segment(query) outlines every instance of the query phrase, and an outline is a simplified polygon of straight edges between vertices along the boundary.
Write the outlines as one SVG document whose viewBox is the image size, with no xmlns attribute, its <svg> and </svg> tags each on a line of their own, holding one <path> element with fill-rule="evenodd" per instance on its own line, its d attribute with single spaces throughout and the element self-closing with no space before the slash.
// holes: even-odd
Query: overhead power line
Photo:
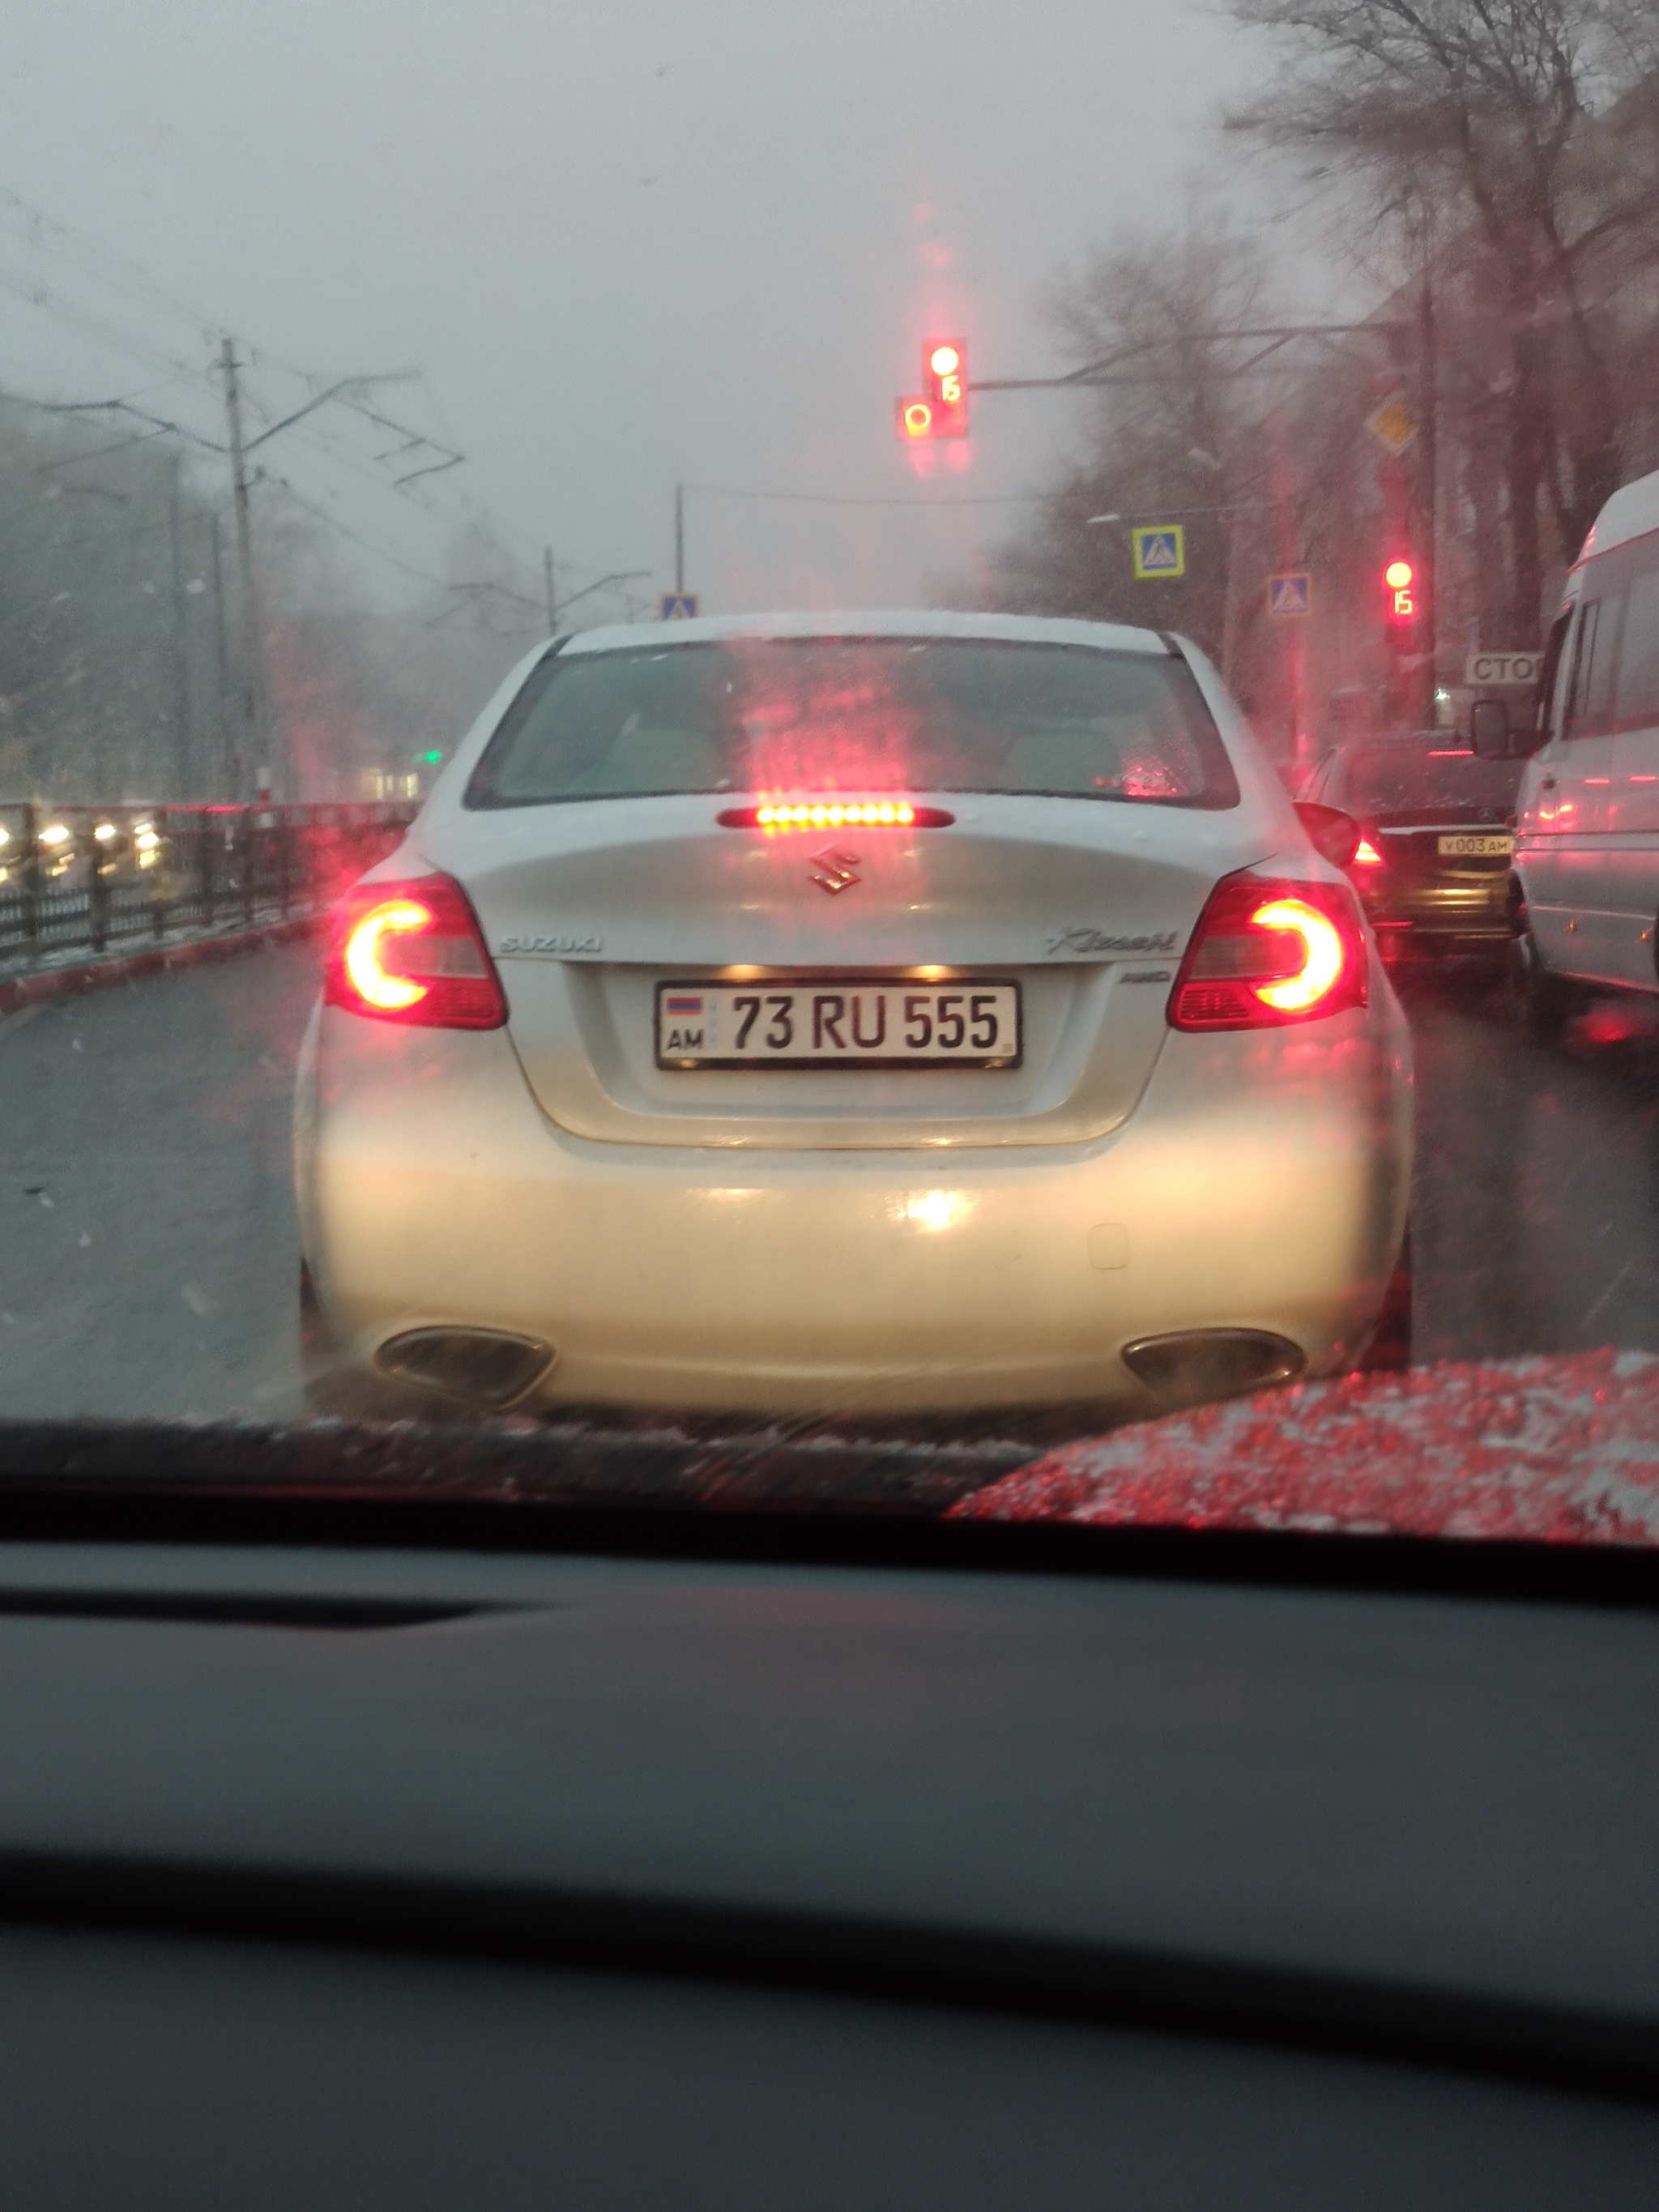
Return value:
<svg viewBox="0 0 1659 2212">
<path fill-rule="evenodd" d="M 0 235 L 6 234 L 11 266 L 0 263 L 0 288 L 115 354 L 159 373 L 135 391 L 117 387 L 108 398 L 86 402 L 24 401 L 44 413 L 100 415 L 145 428 L 70 460 L 88 459 L 154 437 L 169 436 L 222 459 L 232 451 L 221 437 L 154 411 L 155 397 L 191 385 L 205 396 L 225 368 L 222 360 L 193 364 L 165 349 L 172 331 L 181 326 L 217 346 L 225 322 L 159 279 L 145 266 L 74 232 L 13 190 L 0 185 Z M 244 455 L 286 432 L 334 471 L 412 502 L 440 525 L 456 512 L 453 500 L 428 496 L 428 479 L 453 473 L 465 459 L 434 395 L 428 395 L 443 435 L 434 436 L 386 413 L 372 401 L 373 388 L 389 376 L 320 379 L 274 348 L 249 349 L 251 368 L 301 378 L 307 391 L 300 404 L 267 405 L 243 373 L 239 396 L 253 434 L 240 441 Z M 240 471 L 244 486 L 270 480 L 313 520 L 388 569 L 429 589 L 448 592 L 457 588 L 338 519 L 319 499 L 333 494 L 300 489 L 291 471 L 281 477 Z M 527 533 L 465 501 L 459 518 L 464 524 L 530 545 Z M 325 426 L 329 404 L 386 434 L 379 448 L 352 443 L 349 425 Z M 563 606 L 647 572 L 611 572 L 578 589 Z M 541 604 L 505 586 L 490 586 L 489 595 L 542 612 Z M 128 327 L 101 311 L 99 301 L 115 301 Z M 560 564 L 568 575 L 593 577 L 585 564 Z M 160 314 L 155 335 L 138 330 L 142 318 Z M 302 482 L 316 469 L 312 461 L 298 467 Z M 413 381 L 419 371 L 393 373 Z"/>
<path fill-rule="evenodd" d="M 168 433 L 221 456 L 228 451 L 227 446 L 204 436 L 183 424 L 152 415 L 125 399 L 114 398 L 107 400 L 65 403 L 32 402 L 42 412 L 63 416 L 115 411 L 129 414 L 138 420 L 152 424 L 158 433 Z"/>
<path fill-rule="evenodd" d="M 245 402 L 266 424 L 246 443 L 251 447 L 318 410 L 326 398 L 334 398 L 396 433 L 399 454 L 431 456 L 393 478 L 369 467 L 314 428 L 305 434 L 339 466 L 347 467 L 380 490 L 392 489 L 426 506 L 423 496 L 406 487 L 461 465 L 465 457 L 455 447 L 362 405 L 361 396 L 376 379 L 336 379 L 319 392 L 319 381 L 271 348 L 258 348 L 256 359 L 303 378 L 312 390 L 305 404 L 273 422 L 254 391 L 244 388 Z M 15 191 L 0 186 L 0 211 L 9 208 L 29 226 L 27 246 L 37 252 L 44 239 L 82 282 L 87 277 L 126 298 L 186 322 L 202 334 L 222 331 L 224 323 L 164 285 L 143 266 L 87 240 L 49 217 Z M 44 278 L 31 283 L 14 271 L 0 269 L 0 287 L 130 358 L 174 372 L 167 380 L 205 382 L 214 373 L 214 363 L 193 368 L 170 356 L 157 356 L 151 343 L 46 289 Z M 175 423 L 177 434 L 217 452 L 224 449 Z M 415 379 L 418 371 L 397 373 Z"/>
<path fill-rule="evenodd" d="M 688 482 L 681 487 L 684 491 L 744 500 L 865 507 L 901 507 L 914 512 L 971 507 L 1037 503 L 1049 496 L 1046 494 L 969 495 L 941 499 L 911 499 L 898 495 L 856 495 L 728 487 Z"/>
<path fill-rule="evenodd" d="M 270 473 L 264 479 L 279 487 L 301 508 L 320 524 L 407 577 L 440 590 L 464 587 L 449 586 L 445 580 L 416 567 L 368 539 L 298 491 L 288 478 Z"/>
<path fill-rule="evenodd" d="M 27 219 L 37 240 L 50 233 L 66 258 L 99 265 L 104 283 L 138 293 L 204 331 L 216 328 L 216 319 L 204 313 L 201 307 L 171 291 L 142 265 L 80 236 L 9 188 L 0 186 L 0 204 L 8 205 Z"/>
</svg>

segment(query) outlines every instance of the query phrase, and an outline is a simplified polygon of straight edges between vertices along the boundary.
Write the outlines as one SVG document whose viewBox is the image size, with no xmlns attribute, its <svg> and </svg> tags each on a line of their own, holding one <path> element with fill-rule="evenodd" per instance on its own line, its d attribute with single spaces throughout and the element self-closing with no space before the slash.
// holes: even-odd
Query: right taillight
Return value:
<svg viewBox="0 0 1659 2212">
<path fill-rule="evenodd" d="M 1168 1020 L 1177 1030 L 1196 1031 L 1278 1026 L 1318 1018 L 1366 1004 L 1370 947 L 1354 895 L 1347 885 L 1267 878 L 1246 872 L 1222 879 L 1210 896 L 1193 935 L 1169 1001 Z"/>
<path fill-rule="evenodd" d="M 368 882 L 355 886 L 340 904 L 325 972 L 324 1003 L 368 1018 L 408 1025 L 478 1030 L 501 1028 L 507 1019 L 505 999 L 475 914 L 461 886 L 447 875 L 435 873 L 406 882 Z"/>
</svg>

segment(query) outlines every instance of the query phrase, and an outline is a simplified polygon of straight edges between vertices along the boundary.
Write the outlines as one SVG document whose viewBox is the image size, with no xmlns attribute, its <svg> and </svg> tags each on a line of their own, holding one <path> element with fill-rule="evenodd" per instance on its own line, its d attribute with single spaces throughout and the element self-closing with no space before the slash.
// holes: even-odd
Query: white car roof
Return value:
<svg viewBox="0 0 1659 2212">
<path fill-rule="evenodd" d="M 953 638 L 1070 645 L 1164 655 L 1170 649 L 1156 629 L 1075 620 L 941 611 L 886 610 L 823 613 L 769 613 L 603 627 L 575 634 L 562 648 L 570 654 L 732 638 L 823 638 L 842 637 Z"/>
<path fill-rule="evenodd" d="M 1580 564 L 1593 555 L 1604 553 L 1626 542 L 1659 529 L 1659 471 L 1638 478 L 1614 493 L 1603 507 L 1585 540 L 1579 558 Z"/>
</svg>

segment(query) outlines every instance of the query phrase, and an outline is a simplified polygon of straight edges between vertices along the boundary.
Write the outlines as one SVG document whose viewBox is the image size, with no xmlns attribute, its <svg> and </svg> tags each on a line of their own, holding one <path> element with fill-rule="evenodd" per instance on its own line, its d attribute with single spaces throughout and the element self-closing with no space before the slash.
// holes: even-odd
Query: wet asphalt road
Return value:
<svg viewBox="0 0 1659 2212">
<path fill-rule="evenodd" d="M 315 949 L 304 945 L 145 981 L 0 1021 L 0 1413 L 284 1414 L 297 1409 L 296 1247 L 288 1152 L 289 1099 L 295 1056 L 316 983 Z M 1404 990 L 1417 1039 L 1419 1166 L 1414 1211 L 1418 1358 L 1475 1358 L 1607 1345 L 1659 1350 L 1659 1002 L 1601 1002 L 1550 1048 L 1529 1044 L 1510 1022 L 1501 993 L 1452 973 Z"/>
</svg>

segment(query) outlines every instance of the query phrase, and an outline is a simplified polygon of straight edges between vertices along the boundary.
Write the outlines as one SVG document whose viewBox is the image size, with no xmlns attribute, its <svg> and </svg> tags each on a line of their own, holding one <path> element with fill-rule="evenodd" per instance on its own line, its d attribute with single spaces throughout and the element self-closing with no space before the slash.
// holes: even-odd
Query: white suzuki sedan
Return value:
<svg viewBox="0 0 1659 2212">
<path fill-rule="evenodd" d="M 517 670 L 456 751 L 402 848 L 356 886 L 340 913 L 298 1085 L 296 1153 L 306 1292 L 334 1370 L 500 1408 L 601 1403 L 802 1417 L 1097 1402 L 1128 1413 L 1357 1364 L 1400 1291 L 1411 1150 L 1409 1039 L 1352 890 L 1310 836 L 1210 666 L 1194 648 L 1151 631 L 1057 620 L 890 613 L 751 618 L 597 630 L 543 647 Z"/>
</svg>

